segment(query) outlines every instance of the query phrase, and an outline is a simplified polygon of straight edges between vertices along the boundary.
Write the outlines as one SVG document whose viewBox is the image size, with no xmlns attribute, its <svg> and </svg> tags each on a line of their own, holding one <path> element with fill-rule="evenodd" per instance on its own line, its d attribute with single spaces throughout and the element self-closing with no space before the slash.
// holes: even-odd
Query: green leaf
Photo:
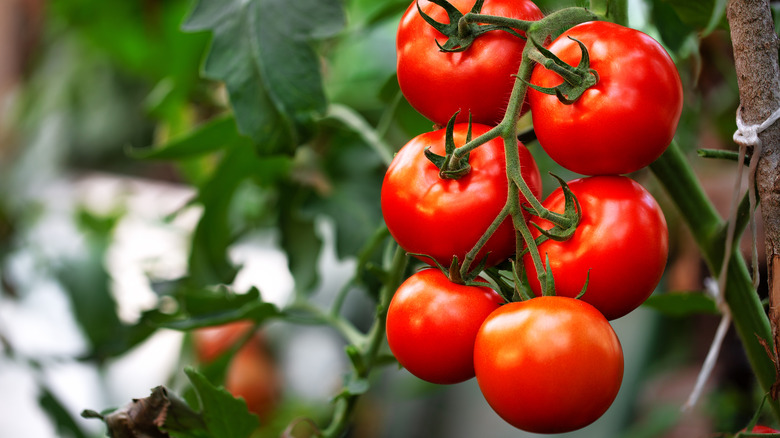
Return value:
<svg viewBox="0 0 780 438">
<path fill-rule="evenodd" d="M 63 259 L 56 269 L 55 274 L 69 298 L 76 320 L 84 333 L 91 348 L 86 357 L 100 361 L 105 359 L 123 354 L 146 339 L 154 332 L 154 328 L 141 324 L 131 326 L 122 323 L 117 312 L 117 304 L 110 289 L 112 280 L 104 265 L 105 254 L 115 225 L 119 218 L 113 214 L 105 217 L 95 215 L 83 209 L 78 214 L 77 220 L 85 235 L 86 249 L 77 257 Z"/>
<path fill-rule="evenodd" d="M 144 314 L 144 321 L 152 325 L 177 330 L 189 330 L 223 324 L 239 320 L 250 320 L 260 323 L 269 318 L 281 315 L 278 309 L 275 305 L 263 301 L 258 290 L 254 288 L 244 294 L 237 294 L 223 287 L 216 290 L 203 289 L 199 290 L 183 290 L 179 299 L 179 311 L 172 314 L 165 314 L 158 310 L 150 311 Z"/>
<path fill-rule="evenodd" d="M 214 284 L 230 284 L 238 271 L 228 258 L 228 249 L 236 237 L 230 220 L 231 204 L 238 189 L 243 183 L 251 178 L 262 183 L 270 183 L 286 176 L 290 167 L 290 160 L 285 157 L 258 157 L 243 137 L 237 137 L 237 142 L 227 148 L 214 173 L 199 191 L 196 202 L 202 204 L 204 209 L 193 236 L 189 262 L 190 281 L 199 286 Z"/>
<path fill-rule="evenodd" d="M 313 40 L 334 35 L 345 25 L 345 16 L 341 1 L 332 0 L 198 0 L 182 29 L 192 31 L 210 30 L 213 35 L 212 44 L 203 68 L 204 76 L 225 82 L 240 132 L 254 139 L 260 153 L 292 153 L 297 145 L 309 138 L 314 129 L 316 119 L 324 113 L 327 103 L 323 89 L 319 58 L 312 44 Z"/>
<path fill-rule="evenodd" d="M 259 421 L 257 417 L 250 413 L 243 399 L 236 399 L 226 390 L 222 387 L 215 387 L 201 374 L 189 366 L 185 372 L 196 391 L 203 411 L 203 418 L 210 435 L 215 438 L 242 438 L 250 436 L 259 426 Z M 187 435 L 173 435 L 177 437 L 183 437 Z"/>
<path fill-rule="evenodd" d="M 79 426 L 71 415 L 68 410 L 48 388 L 42 387 L 40 395 L 38 399 L 40 407 L 47 413 L 49 418 L 53 420 L 57 430 L 58 436 L 69 436 L 75 438 L 87 438 L 86 434 Z"/>
<path fill-rule="evenodd" d="M 322 247 L 322 240 L 317 232 L 315 220 L 308 215 L 303 214 L 301 200 L 294 196 L 288 191 L 286 197 L 280 199 L 278 224 L 280 233 L 280 244 L 287 256 L 289 270 L 295 281 L 295 288 L 298 293 L 306 293 L 312 291 L 319 281 L 318 266 L 319 257 Z"/>
<path fill-rule="evenodd" d="M 643 305 L 656 310 L 668 316 L 679 317 L 697 314 L 711 314 L 716 315 L 720 314 L 716 303 L 710 296 L 702 292 L 667 292 L 653 295 L 647 299 Z"/>
<path fill-rule="evenodd" d="M 715 30 L 722 21 L 725 14 L 727 0 L 715 0 L 707 27 L 705 29 L 700 36 L 702 38 L 710 34 L 714 30 Z"/>
<path fill-rule="evenodd" d="M 711 30 L 717 28 L 724 29 L 728 29 L 728 23 L 721 11 L 718 20 L 715 16 L 718 12 L 720 7 L 719 3 L 723 3 L 722 0 L 698 0 L 694 1 L 688 0 L 655 0 L 669 5 L 676 13 L 681 21 L 692 28 L 698 30 L 709 29 L 713 21 L 717 20 Z M 665 25 L 663 23 L 657 23 L 659 28 Z"/>
<path fill-rule="evenodd" d="M 381 186 L 386 167 L 382 159 L 365 141 L 362 135 L 341 124 L 323 134 L 330 137 L 326 140 L 330 146 L 321 164 L 330 186 L 330 190 L 317 192 L 317 197 L 308 205 L 314 212 L 328 216 L 336 228 L 336 249 L 338 257 L 343 259 L 358 253 L 375 233 L 377 225 L 382 223 L 382 212 L 378 201 L 381 193 Z"/>
<path fill-rule="evenodd" d="M 652 19 L 656 26 L 663 42 L 671 51 L 675 52 L 679 50 L 687 39 L 694 33 L 695 29 L 683 22 L 675 11 L 667 2 L 660 0 L 654 0 L 652 3 L 652 9 L 651 13 Z"/>
<path fill-rule="evenodd" d="M 142 159 L 177 160 L 192 158 L 216 151 L 229 144 L 234 144 L 241 141 L 233 115 L 228 115 L 215 118 L 198 127 L 182 138 L 176 138 L 166 144 L 151 148 L 131 149 L 127 151 L 132 158 Z"/>
<path fill-rule="evenodd" d="M 370 384 L 368 379 L 359 377 L 353 374 L 349 374 L 345 380 L 344 386 L 340 395 L 345 396 L 361 395 L 367 392 L 370 388 Z"/>
</svg>

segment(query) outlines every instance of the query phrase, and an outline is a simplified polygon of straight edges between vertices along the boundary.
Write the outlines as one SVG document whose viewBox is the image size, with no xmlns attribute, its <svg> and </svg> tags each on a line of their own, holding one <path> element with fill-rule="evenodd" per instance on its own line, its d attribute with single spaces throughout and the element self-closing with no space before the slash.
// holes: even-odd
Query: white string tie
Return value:
<svg viewBox="0 0 780 438">
<path fill-rule="evenodd" d="M 763 123 L 749 125 L 744 122 L 741 115 L 741 105 L 737 112 L 736 120 L 738 129 L 734 134 L 733 137 L 734 142 L 741 145 L 752 146 L 760 145 L 761 143 L 758 135 L 780 119 L 780 108 L 776 109 Z"/>
</svg>

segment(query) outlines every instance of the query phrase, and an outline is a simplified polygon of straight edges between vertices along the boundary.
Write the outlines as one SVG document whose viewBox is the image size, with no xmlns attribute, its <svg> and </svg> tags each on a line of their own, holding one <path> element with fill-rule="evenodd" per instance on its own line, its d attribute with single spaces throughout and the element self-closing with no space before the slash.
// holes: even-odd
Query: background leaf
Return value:
<svg viewBox="0 0 780 438">
<path fill-rule="evenodd" d="M 682 317 L 697 314 L 711 314 L 718 315 L 720 313 L 715 302 L 710 296 L 700 292 L 666 292 L 668 293 L 656 294 L 648 298 L 643 305 L 647 307 L 652 308 L 668 316 Z"/>
<path fill-rule="evenodd" d="M 325 111 L 326 103 L 320 71 L 320 60 L 312 45 L 312 40 L 332 36 L 342 28 L 346 20 L 341 2 L 337 0 L 234 0 L 229 1 L 199 0 L 182 29 L 193 31 L 208 30 L 213 33 L 212 45 L 203 69 L 204 76 L 226 83 L 240 132 L 252 138 L 262 154 L 285 152 L 289 153 L 313 133 L 316 118 Z"/>
<path fill-rule="evenodd" d="M 223 287 L 216 290 L 204 289 L 184 289 L 180 291 L 179 308 L 177 312 L 170 314 L 163 313 L 158 310 L 149 311 L 144 315 L 144 319 L 148 324 L 178 330 L 188 330 L 224 324 L 230 322 L 240 320 L 251 320 L 259 323 L 269 318 L 279 316 L 280 312 L 275 305 L 262 301 L 259 291 L 255 287 L 245 294 L 237 294 L 229 289 Z"/>
<path fill-rule="evenodd" d="M 215 387 L 201 374 L 192 368 L 185 368 L 185 372 L 196 391 L 203 411 L 203 419 L 211 436 L 218 438 L 241 438 L 248 437 L 259 425 L 259 419 L 254 415 L 249 413 L 246 403 L 241 399 L 236 399 L 222 387 Z"/>
</svg>

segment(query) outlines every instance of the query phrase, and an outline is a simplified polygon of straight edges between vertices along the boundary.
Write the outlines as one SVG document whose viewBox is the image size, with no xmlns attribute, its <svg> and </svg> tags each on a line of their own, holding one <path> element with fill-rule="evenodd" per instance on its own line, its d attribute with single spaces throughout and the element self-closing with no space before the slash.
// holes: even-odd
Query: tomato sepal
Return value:
<svg viewBox="0 0 780 438">
<path fill-rule="evenodd" d="M 544 278 L 539 278 L 540 283 L 545 285 L 542 295 L 545 296 L 556 296 L 555 289 L 555 285 L 554 278 L 551 267 L 548 254 L 545 254 L 545 269 L 543 274 Z"/>
<path fill-rule="evenodd" d="M 554 227 L 550 229 L 544 229 L 534 222 L 531 223 L 542 235 L 549 239 L 557 241 L 563 241 L 567 240 L 573 236 L 582 217 L 581 208 L 578 200 L 569 187 L 565 180 L 555 174 L 550 173 L 553 177 L 557 179 L 561 187 L 565 201 L 563 214 L 559 214 L 546 209 L 543 209 L 538 211 L 528 206 L 522 206 L 528 211 L 533 214 L 554 224 Z"/>
<path fill-rule="evenodd" d="M 443 179 L 458 179 L 466 175 L 472 170 L 468 160 L 470 154 L 466 154 L 462 157 L 458 159 L 454 159 L 454 154 L 456 147 L 454 139 L 454 127 L 458 115 L 461 111 L 457 111 L 449 120 L 445 132 L 445 155 L 443 156 L 432 152 L 430 146 L 424 149 L 424 156 L 439 169 L 439 177 Z M 466 137 L 466 143 L 470 142 L 472 138 L 472 129 L 471 116 L 469 116 L 468 130 Z"/>
<path fill-rule="evenodd" d="M 469 13 L 464 15 L 455 7 L 446 0 L 430 0 L 430 2 L 440 6 L 447 12 L 449 23 L 438 22 L 423 11 L 416 1 L 416 6 L 421 17 L 430 25 L 439 32 L 448 37 L 444 45 L 435 40 L 436 44 L 442 52 L 462 52 L 468 49 L 476 38 L 488 32 L 497 30 L 509 33 L 519 38 L 525 38 L 510 26 L 499 24 L 478 24 L 473 20 L 491 18 L 498 20 L 510 22 L 521 28 L 527 27 L 527 22 L 501 17 L 484 16 L 480 14 L 484 0 L 477 0 Z"/>
<path fill-rule="evenodd" d="M 529 40 L 536 51 L 530 53 L 531 58 L 545 68 L 561 76 L 564 82 L 554 87 L 542 87 L 526 82 L 529 87 L 541 93 L 555 95 L 562 104 L 571 105 L 583 95 L 585 91 L 598 83 L 600 78 L 598 72 L 590 67 L 590 59 L 587 47 L 580 41 L 570 36 L 567 37 L 577 43 L 582 53 L 580 63 L 575 67 L 568 64 L 537 42 L 535 38 L 529 36 Z"/>
<path fill-rule="evenodd" d="M 589 268 L 586 275 L 586 279 L 582 289 L 581 290 L 576 296 L 575 299 L 579 299 L 586 293 L 587 289 L 590 279 L 590 273 L 592 268 Z"/>
</svg>

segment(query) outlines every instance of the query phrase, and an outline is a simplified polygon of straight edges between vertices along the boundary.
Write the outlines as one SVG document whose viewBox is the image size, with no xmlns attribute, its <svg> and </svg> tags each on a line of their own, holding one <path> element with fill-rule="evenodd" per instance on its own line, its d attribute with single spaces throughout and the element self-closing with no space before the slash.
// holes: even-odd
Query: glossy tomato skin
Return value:
<svg viewBox="0 0 780 438">
<path fill-rule="evenodd" d="M 489 287 L 460 285 L 453 283 L 438 269 L 429 268 L 413 274 L 398 289 L 389 305 L 386 325 L 388 344 L 401 365 L 418 378 L 437 384 L 451 384 L 461 382 L 474 377 L 473 355 L 476 334 L 484 319 L 501 305 L 503 299 Z"/>
<path fill-rule="evenodd" d="M 435 123 L 444 126 L 459 109 L 458 121 L 466 122 L 471 112 L 474 122 L 492 125 L 498 123 L 503 117 L 521 60 L 525 42 L 521 39 L 502 31 L 491 31 L 477 38 L 470 48 L 462 52 L 454 53 L 441 52 L 435 41 L 443 45 L 447 38 L 424 21 L 418 12 L 416 1 L 411 3 L 401 19 L 397 33 L 397 68 L 399 84 L 404 95 L 414 108 Z M 527 20 L 538 20 L 544 17 L 537 6 L 529 0 L 485 0 L 481 13 Z M 449 19 L 443 8 L 426 0 L 419 0 L 419 7 L 438 22 L 448 23 Z M 475 0 L 450 0 L 451 4 L 464 14 L 473 7 Z"/>
<path fill-rule="evenodd" d="M 474 359 L 477 382 L 487 402 L 500 417 L 517 428 L 534 433 L 562 433 L 582 428 L 599 418 L 613 402 L 621 386 L 624 366 L 622 348 L 618 338 L 608 321 L 595 308 L 580 300 L 558 296 L 533 298 L 529 300 L 506 304 L 487 317 L 479 331 L 475 342 Z"/>
<path fill-rule="evenodd" d="M 565 168 L 584 175 L 624 174 L 636 171 L 648 165 L 661 155 L 674 137 L 682 109 L 683 97 L 681 82 L 675 64 L 660 44 L 649 36 L 639 31 L 608 22 L 599 21 L 580 24 L 565 32 L 549 46 L 550 50 L 568 64 L 577 66 L 581 58 L 580 48 L 569 36 L 583 42 L 588 49 L 592 68 L 597 71 L 600 79 L 596 85 L 590 88 L 572 105 L 564 105 L 553 95 L 547 95 L 529 88 L 527 97 L 531 108 L 533 123 L 540 144 L 552 159 Z M 554 87 L 562 82 L 561 77 L 537 64 L 532 74 L 530 83 L 543 87 Z"/>
<path fill-rule="evenodd" d="M 577 179 L 567 183 L 581 205 L 582 217 L 573 237 L 563 242 L 549 240 L 538 247 L 543 264 L 546 254 L 549 258 L 557 295 L 576 298 L 589 275 L 588 287 L 581 299 L 595 306 L 610 320 L 624 316 L 644 302 L 658 284 L 664 271 L 668 255 L 668 231 L 666 221 L 662 211 L 650 193 L 638 183 L 625 176 L 596 176 Z M 562 212 L 564 208 L 563 194 L 559 187 L 542 203 L 551 211 Z M 538 296 L 541 292 L 530 255 L 525 255 L 524 263 L 532 290 Z M 533 221 L 545 229 L 552 228 L 552 223 L 533 217 Z"/>
<path fill-rule="evenodd" d="M 469 157 L 471 171 L 465 176 L 456 180 L 439 178 L 439 169 L 424 156 L 424 151 L 428 146 L 435 154 L 444 155 L 445 129 L 419 135 L 406 144 L 395 156 L 386 173 L 381 190 L 381 207 L 386 225 L 398 244 L 408 252 L 427 254 L 447 268 L 455 255 L 461 261 L 479 240 L 506 203 L 507 185 L 503 144 L 502 139 L 494 139 L 472 151 Z M 495 265 L 515 253 L 515 235 L 511 219 L 506 219 L 479 253 L 477 261 L 490 251 L 488 265 Z M 518 142 L 523 177 L 537 198 L 541 192 L 541 179 L 537 165 L 528 150 Z M 461 147 L 465 142 L 469 124 L 456 124 L 454 130 L 455 145 Z M 474 138 L 488 131 L 491 127 L 473 123 L 472 128 Z M 423 259 L 432 264 L 428 257 Z"/>
</svg>

